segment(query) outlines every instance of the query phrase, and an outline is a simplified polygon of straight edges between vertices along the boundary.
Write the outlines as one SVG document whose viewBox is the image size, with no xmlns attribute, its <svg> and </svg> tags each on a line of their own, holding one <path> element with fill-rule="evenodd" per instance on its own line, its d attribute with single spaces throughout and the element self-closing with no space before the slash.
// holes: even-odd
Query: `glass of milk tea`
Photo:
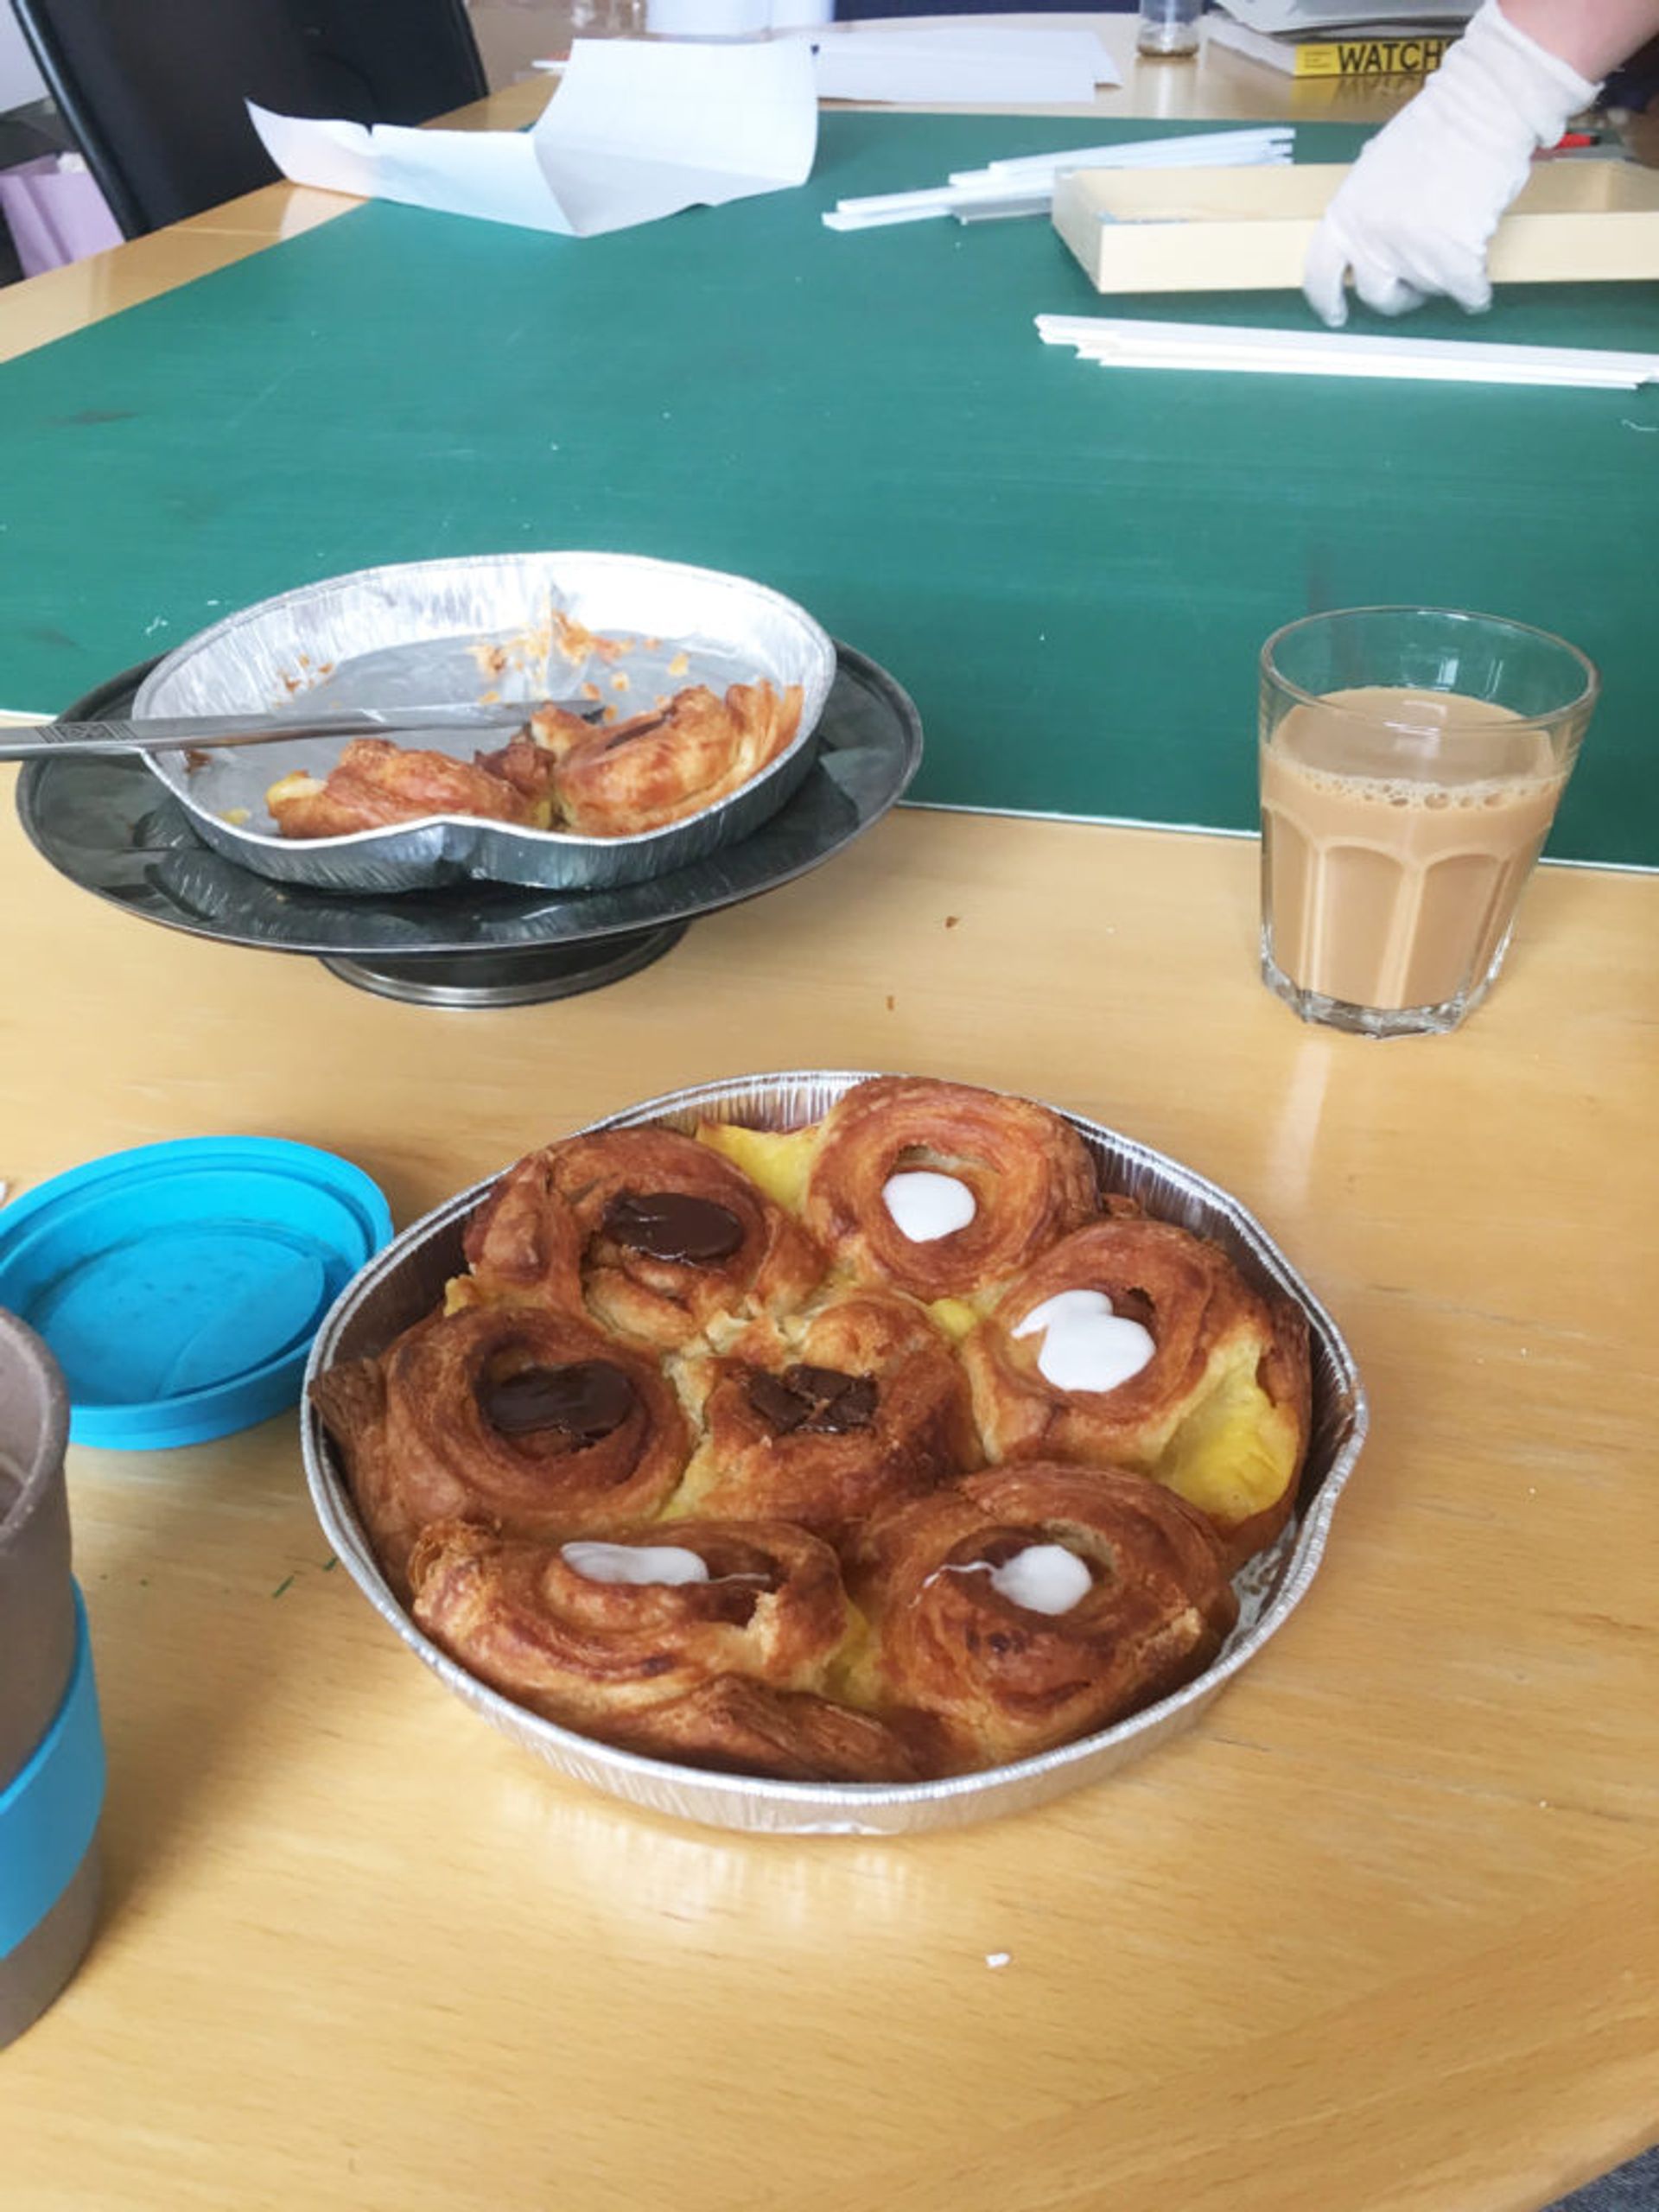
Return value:
<svg viewBox="0 0 1659 2212">
<path fill-rule="evenodd" d="M 1503 962 L 1522 891 L 1545 840 L 1595 704 L 1599 677 L 1586 656 L 1557 637 L 1503 619 L 1452 610 L 1375 607 L 1313 615 L 1279 629 L 1262 647 L 1259 752 L 1262 840 L 1262 971 L 1269 988 L 1306 1020 L 1377 1038 L 1452 1031 L 1486 994 Z"/>
</svg>

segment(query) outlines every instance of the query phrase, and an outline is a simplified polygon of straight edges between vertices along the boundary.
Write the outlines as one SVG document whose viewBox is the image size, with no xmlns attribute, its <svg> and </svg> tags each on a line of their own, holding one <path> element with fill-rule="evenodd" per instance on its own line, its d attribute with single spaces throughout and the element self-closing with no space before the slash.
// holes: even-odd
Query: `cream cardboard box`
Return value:
<svg viewBox="0 0 1659 2212">
<path fill-rule="evenodd" d="M 1349 170 L 1340 164 L 1296 167 L 1172 170 L 1103 169 L 1064 173 L 1057 179 L 1052 220 L 1099 291 L 1107 294 L 1298 289 L 1310 239 L 1327 204 Z M 1559 161 L 1540 164 L 1497 231 L 1488 260 L 1493 282 L 1574 282 L 1659 277 L 1659 173 L 1621 161 Z"/>
</svg>

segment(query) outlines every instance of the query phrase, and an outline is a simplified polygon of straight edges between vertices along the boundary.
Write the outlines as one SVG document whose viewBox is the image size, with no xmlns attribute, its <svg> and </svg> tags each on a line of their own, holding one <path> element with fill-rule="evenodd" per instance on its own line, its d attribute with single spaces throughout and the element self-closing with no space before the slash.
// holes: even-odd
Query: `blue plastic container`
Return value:
<svg viewBox="0 0 1659 2212">
<path fill-rule="evenodd" d="M 30 1758 L 0 1793 L 0 1966 L 15 1955 L 57 1906 L 92 1847 L 104 1798 L 105 1775 L 104 1751 L 86 1611 L 78 1590 L 74 1593 L 77 1636 L 70 1681 L 58 1712 Z"/>
<path fill-rule="evenodd" d="M 64 1474 L 69 1408 L 62 1378 L 46 1346 L 16 1317 L 0 1309 L 0 2048 L 30 2027 L 70 1980 L 93 1936 L 100 1888 L 97 1832 L 104 1791 L 104 1757 L 86 1614 L 71 1574 L 71 1541 Z"/>
<path fill-rule="evenodd" d="M 0 1305 L 25 1320 L 52 1350 L 69 1389 L 73 1441 L 111 1449 L 150 1449 L 206 1440 L 249 1427 L 296 1403 L 310 1338 L 340 1290 L 391 1234 L 390 1213 L 379 1188 L 359 1168 L 334 1154 L 283 1139 L 212 1136 L 153 1145 L 108 1156 L 61 1175 L 0 1211 Z"/>
</svg>

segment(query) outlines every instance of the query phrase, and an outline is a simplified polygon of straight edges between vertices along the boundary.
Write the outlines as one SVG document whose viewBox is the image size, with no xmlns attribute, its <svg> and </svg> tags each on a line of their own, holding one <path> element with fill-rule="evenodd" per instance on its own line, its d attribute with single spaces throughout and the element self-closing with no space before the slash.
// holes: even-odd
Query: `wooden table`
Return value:
<svg viewBox="0 0 1659 2212">
<path fill-rule="evenodd" d="M 75 890 L 31 853 L 8 808 L 0 822 L 0 928 L 12 948 L 0 1064 L 0 1174 L 16 1192 L 100 1153 L 169 1136 L 245 1130 L 331 1147 L 378 1178 L 401 1224 L 531 1144 L 635 1097 L 709 1077 L 801 1064 L 912 1069 L 1027 1090 L 1130 1131 L 1217 1179 L 1258 1212 L 1337 1314 L 1368 1378 L 1375 1427 L 1313 1592 L 1284 1631 L 1188 1735 L 1109 1783 L 1016 1820 L 910 1841 L 750 1839 L 674 1826 L 565 1783 L 470 1716 L 410 1658 L 333 1564 L 307 1503 L 291 1421 L 188 1452 L 72 1455 L 72 1500 L 111 1751 L 105 1931 L 67 1994 L 5 2058 L 7 2212 L 523 2209 L 829 2212 L 1529 2212 L 1652 2138 L 1659 1961 L 1651 1335 L 1659 1280 L 1651 1198 L 1659 883 L 1643 875 L 1551 868 L 1535 882 L 1501 988 L 1459 1036 L 1383 1047 L 1300 1027 L 1255 981 L 1255 851 L 1243 840 L 905 810 L 818 874 L 696 927 L 657 967 L 584 1000 L 497 1014 L 442 1014 L 353 993 L 311 961 L 242 951 L 143 926 Z M 0 300 L 0 323 L 24 345 L 327 213 L 324 196 L 276 192 Z"/>
<path fill-rule="evenodd" d="M 892 1066 L 1026 1088 L 1138 1135 L 1217 1178 L 1258 1211 L 1339 1317 L 1369 1379 L 1376 1424 L 1313 1592 L 1285 1630 L 1188 1736 L 1112 1781 L 1022 1819 L 906 1843 L 744 1839 L 671 1826 L 563 1783 L 469 1714 L 411 1661 L 331 1561 L 306 1501 L 292 1421 L 175 1453 L 72 1455 L 72 1504 L 111 1745 L 107 1925 L 80 1978 L 5 2061 L 9 2208 L 390 2207 L 911 2208 L 1135 2212 L 1525 2212 L 1639 2146 L 1655 2121 L 1656 1771 L 1650 1322 L 1659 1283 L 1649 1198 L 1659 883 L 1631 874 L 1546 869 L 1499 991 L 1455 1039 L 1384 1046 L 1302 1028 L 1254 980 L 1255 851 L 1243 841 L 905 810 L 811 879 L 696 927 L 655 969 L 587 999 L 499 1014 L 443 1014 L 355 994 L 310 961 L 226 949 L 143 926 L 76 892 L 0 827 L 0 926 L 15 947 L 0 1094 L 12 1189 L 126 1144 L 217 1130 L 277 1134 L 335 1148 L 379 1179 L 401 1223 L 538 1140 L 667 1086 L 775 1065 Z"/>
</svg>

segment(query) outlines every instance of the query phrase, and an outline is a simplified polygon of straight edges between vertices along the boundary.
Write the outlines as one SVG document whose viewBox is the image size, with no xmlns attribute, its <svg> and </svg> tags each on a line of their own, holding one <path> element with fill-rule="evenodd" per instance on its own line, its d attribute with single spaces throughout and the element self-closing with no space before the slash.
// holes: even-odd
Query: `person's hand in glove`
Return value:
<svg viewBox="0 0 1659 2212">
<path fill-rule="evenodd" d="M 1558 141 L 1570 117 L 1593 99 L 1599 86 L 1583 69 L 1601 74 L 1659 29 L 1659 0 L 1485 0 L 1434 76 L 1369 143 L 1334 196 L 1311 245 L 1304 270 L 1304 291 L 1313 310 L 1333 328 L 1347 320 L 1344 278 L 1349 270 L 1363 302 L 1387 315 L 1406 312 L 1430 295 L 1446 294 L 1473 313 L 1491 302 L 1485 253 L 1499 219 L 1526 182 L 1534 151 Z"/>
</svg>

